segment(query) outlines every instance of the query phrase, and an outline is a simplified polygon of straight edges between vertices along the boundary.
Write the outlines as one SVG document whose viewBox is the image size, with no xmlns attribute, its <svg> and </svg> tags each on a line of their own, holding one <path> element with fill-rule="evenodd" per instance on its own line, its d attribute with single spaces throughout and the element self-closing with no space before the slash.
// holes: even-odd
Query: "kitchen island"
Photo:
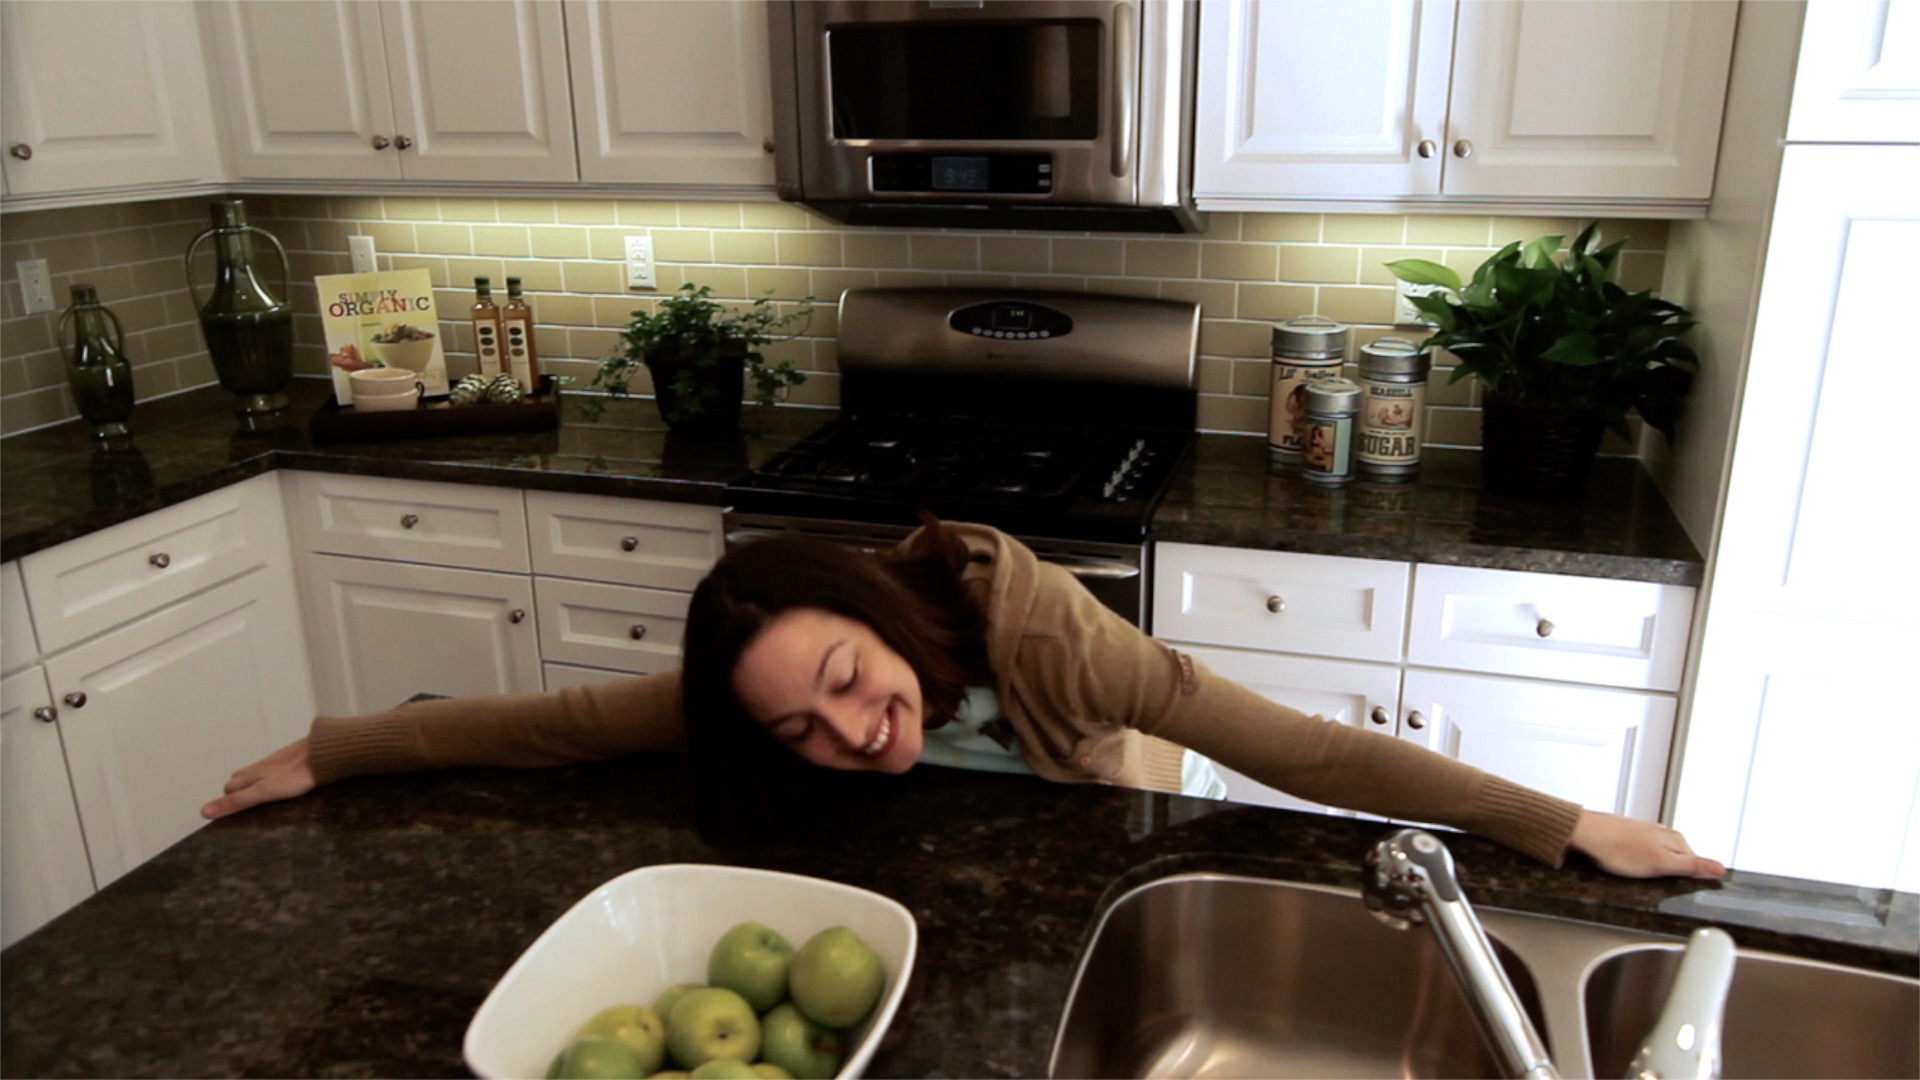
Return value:
<svg viewBox="0 0 1920 1080">
<path fill-rule="evenodd" d="M 1103 898 L 1165 873 L 1204 869 L 1354 886 L 1364 848 L 1388 826 L 1096 785 L 1056 785 L 1028 777 L 924 767 L 866 790 L 835 824 L 726 846 L 702 837 L 694 808 L 727 793 L 701 789 L 683 757 L 662 754 L 552 770 L 477 770 L 354 779 L 209 825 L 0 954 L 0 1072 L 10 1076 L 461 1076 L 463 1031 L 493 984 L 545 927 L 594 887 L 634 867 L 675 862 L 725 863 L 804 873 L 875 890 L 904 903 L 919 921 L 920 954 L 903 1003 L 869 1076 L 1042 1076 L 1079 947 Z M 1679 934 L 1708 920 L 1728 928 L 1742 945 L 1914 975 L 1920 946 L 1920 897 L 1734 874 L 1726 883 L 1619 881 L 1580 861 L 1553 871 L 1473 837 L 1449 838 L 1475 903 Z"/>
</svg>

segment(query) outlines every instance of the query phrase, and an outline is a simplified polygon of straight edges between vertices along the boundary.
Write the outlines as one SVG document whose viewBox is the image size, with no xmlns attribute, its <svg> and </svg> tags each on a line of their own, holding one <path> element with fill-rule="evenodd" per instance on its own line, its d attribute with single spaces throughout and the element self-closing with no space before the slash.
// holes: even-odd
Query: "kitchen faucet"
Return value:
<svg viewBox="0 0 1920 1080">
<path fill-rule="evenodd" d="M 1429 832 L 1403 828 L 1377 843 L 1367 855 L 1362 891 L 1367 908 L 1385 924 L 1402 930 L 1422 921 L 1431 927 L 1504 1074 L 1516 1078 L 1557 1078 L 1560 1074 L 1498 961 L 1481 924 L 1460 887 L 1449 850 Z M 1631 1078 L 1719 1076 L 1721 1023 L 1735 959 L 1732 938 L 1717 928 L 1702 928 L 1692 934 L 1665 1006 L 1626 1073 Z"/>
</svg>

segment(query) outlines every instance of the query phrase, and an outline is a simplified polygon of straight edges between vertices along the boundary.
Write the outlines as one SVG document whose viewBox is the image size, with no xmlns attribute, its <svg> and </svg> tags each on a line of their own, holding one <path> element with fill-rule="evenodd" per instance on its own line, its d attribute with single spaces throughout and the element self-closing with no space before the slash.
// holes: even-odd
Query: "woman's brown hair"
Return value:
<svg viewBox="0 0 1920 1080">
<path fill-rule="evenodd" d="M 970 685 L 992 684 L 986 654 L 984 614 L 960 581 L 968 556 L 963 542 L 931 518 L 901 548 L 875 555 L 811 536 L 783 535 L 747 543 L 724 557 L 694 591 L 688 614 L 682 672 L 683 706 L 690 748 L 707 790 L 728 792 L 702 815 L 713 831 L 724 833 L 740 826 L 756 833 L 794 822 L 800 811 L 834 801 L 832 793 L 859 786 L 862 781 L 820 776 L 834 771 L 808 765 L 749 716 L 740 705 L 731 680 L 740 655 L 777 616 L 793 608 L 816 608 L 864 623 L 903 658 L 918 678 L 930 726 L 951 718 Z"/>
</svg>

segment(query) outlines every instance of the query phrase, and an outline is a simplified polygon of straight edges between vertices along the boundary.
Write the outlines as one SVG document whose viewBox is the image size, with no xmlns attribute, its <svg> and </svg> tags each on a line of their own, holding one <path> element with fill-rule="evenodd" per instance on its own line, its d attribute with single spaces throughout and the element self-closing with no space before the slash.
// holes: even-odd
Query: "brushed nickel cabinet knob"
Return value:
<svg viewBox="0 0 1920 1080">
<path fill-rule="evenodd" d="M 1384 726 L 1390 722 L 1390 715 L 1383 706 L 1375 706 L 1370 714 L 1370 719 L 1374 724 Z"/>
<path fill-rule="evenodd" d="M 84 707 L 87 701 L 87 695 L 83 692 L 77 691 L 66 694 L 62 699 L 64 703 L 73 708 L 79 708 Z"/>
<path fill-rule="evenodd" d="M 1539 637 L 1544 639 L 1550 636 L 1555 630 L 1555 624 L 1546 618 L 1541 618 L 1538 622 L 1536 628 L 1536 632 Z"/>
<path fill-rule="evenodd" d="M 402 135 L 395 138 L 395 147 L 399 150 L 404 151 L 411 148 L 414 144 L 414 140 L 409 137 Z"/>
<path fill-rule="evenodd" d="M 1284 612 L 1286 605 L 1284 599 L 1278 595 L 1268 596 L 1266 603 L 1266 608 L 1270 613 L 1279 614 Z"/>
<path fill-rule="evenodd" d="M 406 529 L 411 529 L 417 526 L 420 520 L 417 514 L 407 513 L 402 516 L 400 520 L 401 526 Z"/>
<path fill-rule="evenodd" d="M 148 560 L 153 567 L 160 569 L 167 569 L 170 565 L 170 556 L 164 552 L 160 552 L 150 556 Z"/>
<path fill-rule="evenodd" d="M 387 149 L 391 144 L 391 140 L 387 137 L 383 135 L 374 135 L 370 141 L 373 149 L 377 151 Z"/>
<path fill-rule="evenodd" d="M 33 151 L 30 145 L 22 143 L 13 145 L 9 150 L 10 155 L 15 158 L 22 161 L 26 161 L 31 159 L 33 155 Z"/>
<path fill-rule="evenodd" d="M 630 552 L 636 550 L 639 545 L 639 539 L 635 536 L 625 536 L 620 542 L 621 551 Z"/>
<path fill-rule="evenodd" d="M 32 711 L 33 718 L 44 723 L 54 723 L 57 719 L 57 711 L 49 706 L 39 706 Z"/>
<path fill-rule="evenodd" d="M 1453 146 L 1453 152 L 1454 156 L 1463 159 L 1470 157 L 1474 149 L 1472 144 L 1469 140 L 1461 139 L 1455 142 Z"/>
<path fill-rule="evenodd" d="M 1438 151 L 1437 143 L 1429 138 L 1418 142 L 1416 149 L 1418 156 L 1424 159 L 1431 159 Z"/>
<path fill-rule="evenodd" d="M 1414 730 L 1422 730 L 1426 725 L 1426 719 L 1420 711 L 1415 710 L 1408 713 L 1407 720 L 1408 727 Z"/>
<path fill-rule="evenodd" d="M 770 136 L 764 138 L 762 145 L 764 153 L 774 153 L 776 148 L 775 140 Z"/>
<path fill-rule="evenodd" d="M 514 609 L 509 612 L 509 619 L 511 623 L 518 624 L 524 621 L 527 613 L 524 609 Z"/>
<path fill-rule="evenodd" d="M 643 624 L 636 624 L 631 627 L 630 633 L 632 640 L 639 641 L 643 639 L 646 633 L 647 627 Z"/>
</svg>

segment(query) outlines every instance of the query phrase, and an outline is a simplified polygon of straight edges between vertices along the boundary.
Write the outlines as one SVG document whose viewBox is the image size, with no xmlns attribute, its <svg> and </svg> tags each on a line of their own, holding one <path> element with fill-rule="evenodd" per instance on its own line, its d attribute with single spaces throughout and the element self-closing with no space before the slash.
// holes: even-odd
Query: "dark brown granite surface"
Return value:
<svg viewBox="0 0 1920 1080">
<path fill-rule="evenodd" d="M 78 421 L 0 441 L 0 561 L 6 561 L 278 467 L 718 504 L 725 483 L 833 417 L 831 410 L 747 408 L 741 436 L 698 440 L 667 435 L 650 400 L 615 401 L 597 421 L 582 415 L 581 397 L 565 397 L 559 431 L 316 445 L 307 434 L 310 417 L 330 396 L 328 382 L 302 379 L 293 386 L 294 405 L 279 421 L 251 430 L 229 411 L 230 395 L 214 387 L 152 402 L 137 409 L 131 447 L 107 453 L 90 445 Z M 1697 585 L 1702 578 L 1703 560 L 1637 461 L 1603 457 L 1583 498 L 1562 502 L 1513 499 L 1480 490 L 1477 451 L 1429 450 L 1417 483 L 1392 485 L 1363 481 L 1331 490 L 1269 467 L 1264 439 L 1206 434 L 1182 467 L 1152 526 L 1154 539 Z"/>
<path fill-rule="evenodd" d="M 804 873 L 879 891 L 907 905 L 918 921 L 921 953 L 901 1008 L 869 1076 L 989 1077 L 1042 1075 L 1080 946 L 1103 900 L 1156 876 L 1201 869 L 1354 886 L 1362 853 L 1389 826 L 1101 786 L 1055 785 L 1030 777 L 925 767 L 890 781 L 840 827 L 741 847 L 717 847 L 695 829 L 693 807 L 725 793 L 701 790 L 681 758 L 668 754 L 558 769 L 478 770 L 355 779 L 213 824 L 148 862 L 0 955 L 0 1075 L 24 1076 L 461 1076 L 463 1031 L 492 985 L 545 927 L 596 886 L 634 867 L 672 862 L 728 863 Z M 1554 871 L 1474 837 L 1448 837 L 1474 903 L 1680 935 L 1708 909 L 1741 945 L 1914 975 L 1920 943 L 1920 897 L 1740 876 L 1723 883 L 1616 880 L 1582 864 Z"/>
</svg>

